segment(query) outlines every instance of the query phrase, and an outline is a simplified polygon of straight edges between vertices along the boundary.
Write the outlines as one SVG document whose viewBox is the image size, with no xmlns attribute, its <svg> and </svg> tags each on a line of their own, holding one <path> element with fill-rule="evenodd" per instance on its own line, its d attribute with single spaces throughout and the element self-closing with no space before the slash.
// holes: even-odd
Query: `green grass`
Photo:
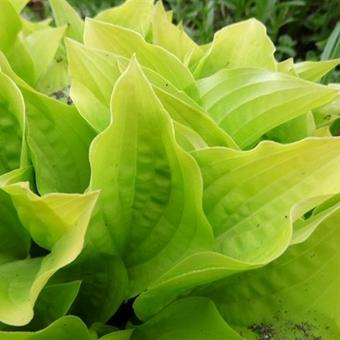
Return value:
<svg viewBox="0 0 340 340">
<path fill-rule="evenodd" d="M 165 5 L 169 8 L 173 9 L 175 22 L 183 22 L 190 35 L 198 42 L 205 43 L 211 40 L 215 31 L 226 25 L 252 17 L 259 19 L 266 25 L 269 34 L 277 47 L 276 57 L 280 60 L 293 56 L 296 60 L 319 60 L 327 40 L 340 18 L 340 8 L 338 0 L 216 0 L 164 0 Z M 120 4 L 123 0 L 68 0 L 84 16 L 93 16 L 101 10 Z M 48 15 L 48 8 L 47 1 L 41 0 L 45 7 L 43 15 Z M 32 11 L 29 15 L 33 16 Z"/>
</svg>

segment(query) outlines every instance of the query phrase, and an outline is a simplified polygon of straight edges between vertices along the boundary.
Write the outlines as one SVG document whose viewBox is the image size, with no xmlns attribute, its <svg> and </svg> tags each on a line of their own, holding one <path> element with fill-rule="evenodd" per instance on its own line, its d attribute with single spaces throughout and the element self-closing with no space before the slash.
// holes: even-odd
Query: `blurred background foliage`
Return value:
<svg viewBox="0 0 340 340">
<path fill-rule="evenodd" d="M 340 0 L 163 0 L 163 3 L 174 11 L 174 18 L 176 22 L 183 22 L 189 34 L 199 43 L 205 43 L 211 41 L 215 31 L 226 25 L 252 17 L 257 18 L 265 24 L 269 34 L 277 48 L 276 56 L 279 61 L 293 56 L 296 61 L 305 60 L 319 60 L 322 56 L 323 59 L 340 57 L 340 24 L 336 25 L 340 19 Z M 83 17 L 88 16 L 92 17 L 102 10 L 120 4 L 123 0 L 68 0 L 77 9 Z M 29 6 L 24 14 L 32 19 L 42 19 L 50 15 L 47 0 L 32 0 Z M 326 43 L 333 31 L 334 40 L 331 52 L 325 53 Z"/>
</svg>

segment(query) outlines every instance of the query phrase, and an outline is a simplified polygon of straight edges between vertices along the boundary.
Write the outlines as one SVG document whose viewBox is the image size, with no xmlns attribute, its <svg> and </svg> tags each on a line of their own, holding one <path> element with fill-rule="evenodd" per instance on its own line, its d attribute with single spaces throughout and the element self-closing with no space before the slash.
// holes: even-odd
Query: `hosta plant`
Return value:
<svg viewBox="0 0 340 340">
<path fill-rule="evenodd" d="M 339 130 L 340 89 L 338 84 L 319 85 L 318 81 L 339 64 L 339 60 L 294 63 L 292 58 L 278 63 L 273 56 L 275 49 L 262 24 L 253 19 L 233 24 L 218 31 L 210 44 L 198 46 L 185 32 L 182 26 L 171 23 L 172 13 L 165 10 L 161 2 L 150 0 L 131 0 L 83 21 L 65 0 L 50 0 L 55 21 L 30 22 L 20 16 L 26 0 L 0 0 L 0 11 L 0 339 L 101 339 L 105 340 L 276 339 L 336 339 L 340 337 L 340 251 L 340 138 L 335 136 Z"/>
</svg>

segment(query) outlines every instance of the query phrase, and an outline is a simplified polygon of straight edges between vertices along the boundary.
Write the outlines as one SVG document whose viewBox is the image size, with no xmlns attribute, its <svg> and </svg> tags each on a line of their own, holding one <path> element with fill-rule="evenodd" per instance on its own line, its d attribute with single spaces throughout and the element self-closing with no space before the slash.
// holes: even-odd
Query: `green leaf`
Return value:
<svg viewBox="0 0 340 340">
<path fill-rule="evenodd" d="M 299 116 L 313 109 L 330 102 L 336 95 L 336 90 L 281 73 L 272 72 L 256 69 L 249 69 L 223 70 L 208 78 L 202 79 L 198 83 L 204 108 L 208 111 L 214 120 L 243 148 L 251 146 L 265 133 L 277 126 Z"/>
<path fill-rule="evenodd" d="M 25 39 L 23 35 L 19 35 L 12 46 L 12 48 L 5 54 L 11 66 L 18 76 L 23 79 L 31 85 L 34 85 L 35 79 L 35 75 L 34 62 L 30 53 L 26 45 Z"/>
<path fill-rule="evenodd" d="M 130 330 L 126 330 L 116 331 L 99 338 L 101 340 L 130 340 L 133 332 L 133 329 L 128 329 Z"/>
<path fill-rule="evenodd" d="M 339 57 L 340 39 L 340 24 L 338 21 L 334 29 L 328 39 L 325 47 L 321 56 L 321 60 L 326 60 Z"/>
<path fill-rule="evenodd" d="M 32 174 L 32 169 L 27 168 L 13 171 L 4 175 L 0 176 L 0 265 L 15 260 L 25 259 L 28 255 L 30 246 L 30 239 L 29 235 L 20 222 L 16 211 L 10 198 L 7 193 L 2 190 L 3 187 L 10 184 L 21 181 L 31 180 Z"/>
<path fill-rule="evenodd" d="M 132 60 L 131 64 L 117 83 L 113 92 L 111 105 L 113 121 L 109 127 L 94 140 L 91 149 L 91 190 L 100 189 L 99 210 L 95 219 L 96 225 L 93 229 L 100 235 L 106 234 L 106 244 L 101 244 L 101 249 L 115 249 L 123 258 L 129 271 L 130 295 L 135 295 L 182 258 L 196 251 L 210 248 L 212 239 L 211 229 L 205 218 L 201 206 L 201 180 L 198 167 L 192 158 L 181 149 L 175 141 L 173 128 L 169 116 L 157 98 L 151 86 L 136 61 Z M 107 153 L 108 147 L 112 152 Z M 127 98 L 126 93 L 131 94 Z M 102 242 L 102 237 L 98 242 Z"/>
<path fill-rule="evenodd" d="M 327 339 L 339 338 L 340 332 L 340 321 L 338 312 L 339 290 L 339 245 L 340 231 L 339 227 L 340 210 L 336 211 L 321 224 L 311 236 L 304 242 L 291 247 L 280 259 L 261 269 L 239 275 L 222 281 L 217 285 L 207 289 L 202 293 L 212 298 L 217 304 L 223 316 L 232 326 L 236 326 L 245 331 L 250 325 L 270 325 L 277 339 L 286 338 L 290 339 L 303 338 L 314 339 L 320 337 Z"/>
<path fill-rule="evenodd" d="M 90 171 L 88 156 L 90 144 L 95 135 L 94 131 L 81 116 L 73 106 L 68 106 L 60 102 L 29 89 L 21 87 L 26 102 L 27 110 L 27 122 L 28 134 L 27 138 L 29 149 L 36 175 L 36 179 L 38 191 L 42 194 L 50 192 L 83 192 L 89 183 Z"/>
<path fill-rule="evenodd" d="M 326 60 L 330 59 L 339 58 L 340 56 L 340 24 L 338 21 L 334 29 L 327 40 L 327 42 L 321 56 L 321 60 Z M 322 79 L 322 82 L 326 84 L 328 83 L 330 78 L 331 78 L 331 74 L 329 74 Z"/>
<path fill-rule="evenodd" d="M 103 11 L 96 16 L 95 19 L 131 29 L 145 36 L 150 26 L 154 0 L 126 0 L 122 5 L 112 8 Z"/>
<path fill-rule="evenodd" d="M 135 54 L 141 64 L 157 72 L 171 83 L 178 89 L 183 91 L 195 98 L 198 96 L 195 81 L 190 71 L 174 56 L 163 48 L 147 43 L 140 34 L 131 30 L 121 27 L 93 20 L 87 19 L 85 23 L 85 30 L 84 37 L 85 45 L 95 48 L 102 49 L 129 59 Z"/>
<path fill-rule="evenodd" d="M 83 40 L 84 23 L 78 13 L 74 10 L 72 6 L 70 6 L 66 0 L 48 0 L 51 7 L 55 21 L 58 26 L 62 26 L 67 25 L 66 36 L 79 41 Z"/>
<path fill-rule="evenodd" d="M 326 200 L 321 196 L 336 194 L 340 191 L 339 170 L 339 160 L 340 138 L 312 138 L 286 145 L 282 145 L 270 142 L 263 142 L 256 148 L 247 152 L 216 148 L 197 151 L 193 153 L 200 166 L 204 181 L 204 190 L 203 203 L 205 212 L 214 230 L 215 236 L 215 248 L 224 254 L 244 261 L 259 262 L 267 262 L 279 256 L 286 248 L 292 236 L 292 222 L 310 209 Z M 314 197 L 318 198 L 312 202 L 310 207 L 304 206 L 305 211 L 296 210 L 297 205 Z"/>
<path fill-rule="evenodd" d="M 90 325 L 96 322 L 107 322 L 114 314 L 127 296 L 128 282 L 128 277 L 126 269 L 123 262 L 119 257 L 105 254 L 100 247 L 100 244 L 89 244 L 88 241 L 82 253 L 72 264 L 58 272 L 53 279 L 56 282 L 64 282 L 67 280 L 81 280 L 82 283 L 77 297 L 72 306 L 71 312 L 81 317 L 83 321 Z M 90 224 L 87 237 L 87 240 L 91 239 L 91 232 L 96 233 L 97 238 L 100 231 L 91 229 L 93 225 Z"/>
<path fill-rule="evenodd" d="M 22 224 L 30 233 L 31 237 L 39 244 L 52 251 L 44 257 L 30 258 L 23 260 L 8 263 L 0 265 L 0 302 L 0 321 L 7 324 L 19 326 L 24 325 L 31 321 L 33 317 L 33 308 L 39 294 L 53 274 L 76 259 L 82 249 L 89 220 L 98 195 L 98 193 L 91 193 L 84 195 L 51 194 L 40 197 L 31 192 L 26 183 L 11 184 L 3 188 L 11 197 Z"/>
<path fill-rule="evenodd" d="M 21 92 L 12 80 L 8 76 L 1 72 L 0 73 L 0 175 L 4 173 L 15 169 L 19 167 L 20 163 L 23 145 L 25 105 Z"/>
<path fill-rule="evenodd" d="M 28 326 L 32 330 L 37 330 L 49 326 L 53 322 L 67 314 L 78 293 L 80 287 L 81 281 L 74 281 L 58 284 L 53 284 L 45 286 L 43 290 L 42 290 L 34 307 L 34 317 Z"/>
<path fill-rule="evenodd" d="M 298 76 L 303 79 L 311 81 L 318 81 L 325 75 L 339 65 L 340 65 L 340 58 L 336 59 L 319 61 L 318 62 L 308 61 L 302 62 L 295 64 L 294 65 L 294 69 Z"/>
<path fill-rule="evenodd" d="M 144 324 L 135 328 L 130 340 L 151 340 L 155 339 L 170 340 L 174 339 L 179 340 L 186 340 L 190 339 L 201 340 L 208 340 L 212 339 L 217 340 L 239 340 L 243 339 L 223 320 L 216 307 L 209 299 L 200 297 L 188 297 L 175 302 L 163 310 L 156 316 L 151 319 Z"/>
<path fill-rule="evenodd" d="M 72 340 L 76 339 L 89 340 L 93 340 L 83 322 L 78 318 L 74 316 L 66 316 L 59 319 L 51 324 L 46 328 L 42 330 L 35 332 L 19 332 L 21 331 L 8 332 L 0 331 L 0 335 L 1 339 L 6 340 L 47 340 L 45 339 L 54 340 Z"/>
<path fill-rule="evenodd" d="M 311 111 L 309 113 L 299 116 L 285 123 L 280 125 L 267 133 L 265 137 L 278 142 L 285 143 L 295 142 L 304 138 L 312 136 L 316 129 L 314 117 Z"/>
<path fill-rule="evenodd" d="M 275 47 L 267 35 L 265 26 L 259 21 L 255 19 L 250 19 L 245 21 L 227 26 L 216 33 L 212 44 L 204 57 L 199 62 L 194 72 L 196 78 L 202 78 L 211 75 L 224 68 L 253 67 L 274 71 L 276 70 L 276 62 L 274 56 Z M 240 38 L 242 39 L 240 43 Z"/>
</svg>

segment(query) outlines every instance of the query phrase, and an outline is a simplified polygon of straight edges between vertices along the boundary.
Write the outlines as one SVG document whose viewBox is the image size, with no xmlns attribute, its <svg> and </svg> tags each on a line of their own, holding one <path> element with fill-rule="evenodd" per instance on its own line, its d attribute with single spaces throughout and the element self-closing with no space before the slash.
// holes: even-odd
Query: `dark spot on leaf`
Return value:
<svg viewBox="0 0 340 340">
<path fill-rule="evenodd" d="M 57 99 L 61 99 L 65 97 L 65 95 L 63 91 L 58 91 L 54 93 L 51 95 L 51 96 Z"/>
<path fill-rule="evenodd" d="M 259 323 L 261 324 L 254 324 L 248 327 L 250 330 L 259 335 L 259 339 L 262 340 L 270 340 L 274 339 L 275 333 L 275 332 L 272 325 L 264 323 Z"/>
<path fill-rule="evenodd" d="M 67 99 L 67 103 L 68 105 L 72 105 L 73 103 L 72 99 L 70 99 L 72 98 L 68 96 Z"/>
</svg>

